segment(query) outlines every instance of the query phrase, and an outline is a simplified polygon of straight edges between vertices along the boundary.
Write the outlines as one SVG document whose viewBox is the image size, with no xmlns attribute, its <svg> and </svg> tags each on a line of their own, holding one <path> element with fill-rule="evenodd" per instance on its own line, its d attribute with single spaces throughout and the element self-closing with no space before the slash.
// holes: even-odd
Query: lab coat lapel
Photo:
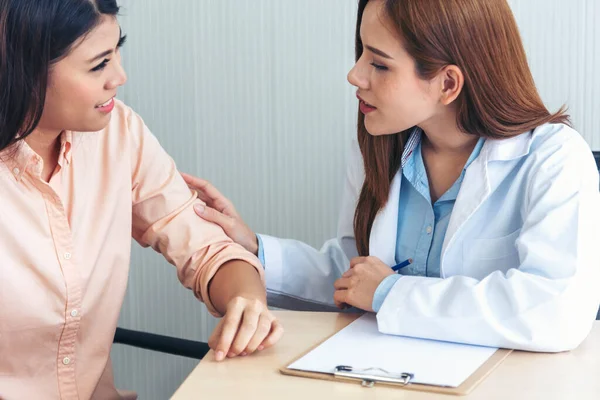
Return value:
<svg viewBox="0 0 600 400">
<path fill-rule="evenodd" d="M 390 189 L 390 194 L 386 205 L 380 210 L 376 216 L 372 226 L 369 244 L 370 255 L 378 258 L 388 265 L 395 265 L 395 253 L 397 238 L 398 214 L 399 199 L 401 180 L 401 170 L 399 170 L 392 181 Z"/>
</svg>

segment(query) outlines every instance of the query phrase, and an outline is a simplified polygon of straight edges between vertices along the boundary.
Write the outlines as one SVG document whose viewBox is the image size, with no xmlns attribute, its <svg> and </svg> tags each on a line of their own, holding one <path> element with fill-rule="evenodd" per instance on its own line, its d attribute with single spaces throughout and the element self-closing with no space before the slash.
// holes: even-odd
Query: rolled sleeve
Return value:
<svg viewBox="0 0 600 400">
<path fill-rule="evenodd" d="M 251 264 L 257 271 L 264 285 L 264 276 L 263 269 L 257 257 L 232 241 L 219 226 L 197 217 L 192 209 L 195 203 L 203 203 L 191 192 L 177 170 L 173 159 L 167 154 L 144 124 L 140 117 L 133 113 L 129 119 L 129 132 L 132 139 L 132 204 L 133 224 L 132 237 L 143 246 L 150 246 L 164 256 L 168 262 L 176 266 L 178 278 L 184 286 L 192 290 L 197 298 L 205 303 L 210 313 L 216 316 L 220 316 L 209 298 L 208 287 L 211 279 L 223 264 L 232 260 L 240 260 Z"/>
</svg>

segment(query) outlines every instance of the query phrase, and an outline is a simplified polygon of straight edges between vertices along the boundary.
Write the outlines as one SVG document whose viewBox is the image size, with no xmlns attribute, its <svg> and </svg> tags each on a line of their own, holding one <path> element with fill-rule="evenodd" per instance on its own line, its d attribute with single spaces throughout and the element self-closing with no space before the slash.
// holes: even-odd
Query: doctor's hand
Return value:
<svg viewBox="0 0 600 400">
<path fill-rule="evenodd" d="M 380 283 L 388 276 L 395 273 L 391 268 L 376 257 L 354 257 L 350 263 L 350 269 L 343 274 L 334 284 L 335 291 L 334 296 L 334 301 L 338 308 L 344 308 L 345 305 L 353 306 L 363 310 L 373 312 L 372 305 L 375 292 Z"/>
<path fill-rule="evenodd" d="M 232 240 L 240 245 L 253 254 L 258 255 L 258 241 L 256 235 L 246 224 L 240 216 L 232 203 L 211 184 L 207 181 L 184 173 L 180 173 L 190 188 L 198 193 L 199 198 L 206 203 L 206 206 L 196 205 L 194 209 L 197 215 L 206 220 L 219 225 Z"/>
</svg>

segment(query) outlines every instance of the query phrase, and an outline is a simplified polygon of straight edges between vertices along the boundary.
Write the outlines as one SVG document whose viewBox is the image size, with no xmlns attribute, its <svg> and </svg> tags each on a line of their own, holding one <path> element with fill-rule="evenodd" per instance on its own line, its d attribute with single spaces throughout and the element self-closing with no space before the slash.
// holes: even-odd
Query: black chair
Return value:
<svg viewBox="0 0 600 400">
<path fill-rule="evenodd" d="M 207 343 L 178 338 L 121 328 L 117 328 L 114 338 L 114 343 L 122 344 L 169 354 L 192 358 L 200 360 L 204 357 L 209 350 L 209 347 Z"/>
</svg>

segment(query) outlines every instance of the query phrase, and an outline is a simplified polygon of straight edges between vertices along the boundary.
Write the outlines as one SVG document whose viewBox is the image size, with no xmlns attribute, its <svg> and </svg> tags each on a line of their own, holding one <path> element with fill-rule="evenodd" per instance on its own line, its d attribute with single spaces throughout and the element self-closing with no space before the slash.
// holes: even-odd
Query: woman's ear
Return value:
<svg viewBox="0 0 600 400">
<path fill-rule="evenodd" d="M 458 66 L 454 65 L 446 65 L 439 73 L 441 85 L 440 100 L 442 104 L 449 105 L 458 97 L 462 90 L 464 85 L 464 75 Z"/>
</svg>

